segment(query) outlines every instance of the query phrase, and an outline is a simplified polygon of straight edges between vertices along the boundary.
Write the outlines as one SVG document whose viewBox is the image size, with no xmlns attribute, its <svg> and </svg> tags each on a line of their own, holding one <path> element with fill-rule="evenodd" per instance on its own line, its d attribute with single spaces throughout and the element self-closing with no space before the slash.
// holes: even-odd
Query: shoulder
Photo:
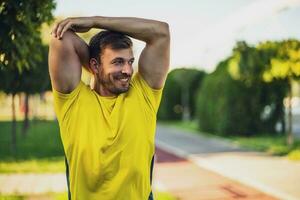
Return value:
<svg viewBox="0 0 300 200">
<path fill-rule="evenodd" d="M 151 87 L 149 85 L 141 75 L 138 71 L 137 73 L 135 73 L 131 81 L 130 85 L 130 89 L 129 94 L 135 94 L 139 99 L 141 104 L 143 102 L 154 111 L 157 112 L 161 99 L 163 88 L 159 89 L 154 89 Z"/>
</svg>

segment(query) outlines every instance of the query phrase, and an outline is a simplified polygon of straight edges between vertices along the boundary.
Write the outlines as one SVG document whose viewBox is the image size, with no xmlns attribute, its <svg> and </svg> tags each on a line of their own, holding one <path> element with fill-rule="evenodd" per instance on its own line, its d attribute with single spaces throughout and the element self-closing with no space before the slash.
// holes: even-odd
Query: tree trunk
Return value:
<svg viewBox="0 0 300 200">
<path fill-rule="evenodd" d="M 16 119 L 15 102 L 15 94 L 12 94 L 12 126 L 11 137 L 12 135 L 11 148 L 12 154 L 15 155 L 17 154 L 17 140 L 16 123 Z"/>
<path fill-rule="evenodd" d="M 282 136 L 286 134 L 286 122 L 285 117 L 286 113 L 284 110 L 283 115 L 281 118 L 281 125 L 282 123 L 281 130 L 281 134 Z"/>
<path fill-rule="evenodd" d="M 25 93 L 24 108 L 24 118 L 22 132 L 23 137 L 26 137 L 28 128 L 29 128 L 29 94 L 27 93 Z"/>
<path fill-rule="evenodd" d="M 292 130 L 292 87 L 291 83 L 292 84 L 290 80 L 289 81 L 288 101 L 288 125 L 287 129 L 288 127 L 287 136 L 287 142 L 288 146 L 291 146 L 293 144 L 294 140 Z"/>
<path fill-rule="evenodd" d="M 182 119 L 184 121 L 190 121 L 190 116 L 189 99 L 189 92 L 188 87 L 184 87 L 184 85 L 182 85 L 181 88 L 182 88 L 181 95 L 181 100 L 183 108 L 183 112 Z"/>
</svg>

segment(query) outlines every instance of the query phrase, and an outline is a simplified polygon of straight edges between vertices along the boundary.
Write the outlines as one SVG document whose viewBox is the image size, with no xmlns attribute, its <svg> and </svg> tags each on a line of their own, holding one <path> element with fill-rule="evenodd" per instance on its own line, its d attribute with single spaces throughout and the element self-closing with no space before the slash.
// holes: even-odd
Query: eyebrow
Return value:
<svg viewBox="0 0 300 200">
<path fill-rule="evenodd" d="M 125 58 L 121 57 L 117 57 L 115 58 L 110 62 L 112 63 L 116 61 L 123 60 L 127 60 Z M 133 61 L 136 59 L 133 57 L 128 60 L 129 61 Z"/>
</svg>

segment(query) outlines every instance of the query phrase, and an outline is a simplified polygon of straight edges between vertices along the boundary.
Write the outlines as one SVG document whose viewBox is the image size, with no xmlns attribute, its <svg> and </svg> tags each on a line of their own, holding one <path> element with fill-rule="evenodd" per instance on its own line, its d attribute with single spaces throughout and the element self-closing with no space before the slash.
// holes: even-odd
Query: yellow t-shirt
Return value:
<svg viewBox="0 0 300 200">
<path fill-rule="evenodd" d="M 131 80 L 129 91 L 121 94 L 116 97 L 105 97 L 101 96 L 81 81 L 75 89 L 70 94 L 63 94 L 53 89 L 54 103 L 55 110 L 59 123 L 61 136 L 69 168 L 69 175 L 70 191 L 72 200 L 147 200 L 151 191 L 150 178 L 150 168 L 152 156 L 154 155 L 154 145 L 156 122 L 156 116 L 159 106 L 163 89 L 158 90 L 152 89 L 141 76 L 139 73 L 136 73 Z"/>
</svg>

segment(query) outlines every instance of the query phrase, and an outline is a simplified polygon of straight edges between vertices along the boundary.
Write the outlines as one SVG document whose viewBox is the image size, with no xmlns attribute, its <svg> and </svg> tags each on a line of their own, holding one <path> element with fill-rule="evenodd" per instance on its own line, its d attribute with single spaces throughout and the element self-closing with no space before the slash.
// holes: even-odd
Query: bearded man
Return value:
<svg viewBox="0 0 300 200">
<path fill-rule="evenodd" d="M 60 128 L 60 132 L 66 157 L 67 175 L 69 194 L 69 199 L 78 200 L 140 200 L 153 199 L 151 187 L 151 181 L 155 143 L 156 117 L 160 102 L 163 88 L 169 67 L 170 37 L 168 23 L 138 18 L 92 16 L 89 17 L 68 18 L 56 24 L 52 31 L 49 53 L 49 69 L 54 99 L 54 106 Z M 134 58 L 132 48 L 132 42 L 130 37 L 146 42 L 146 44 L 139 58 L 138 65 L 138 70 L 135 74 L 133 68 Z M 92 37 L 89 44 L 85 43 L 75 32 L 88 32 L 92 27 L 104 30 Z M 81 81 L 82 66 L 89 70 L 94 78 L 92 88 Z"/>
</svg>

